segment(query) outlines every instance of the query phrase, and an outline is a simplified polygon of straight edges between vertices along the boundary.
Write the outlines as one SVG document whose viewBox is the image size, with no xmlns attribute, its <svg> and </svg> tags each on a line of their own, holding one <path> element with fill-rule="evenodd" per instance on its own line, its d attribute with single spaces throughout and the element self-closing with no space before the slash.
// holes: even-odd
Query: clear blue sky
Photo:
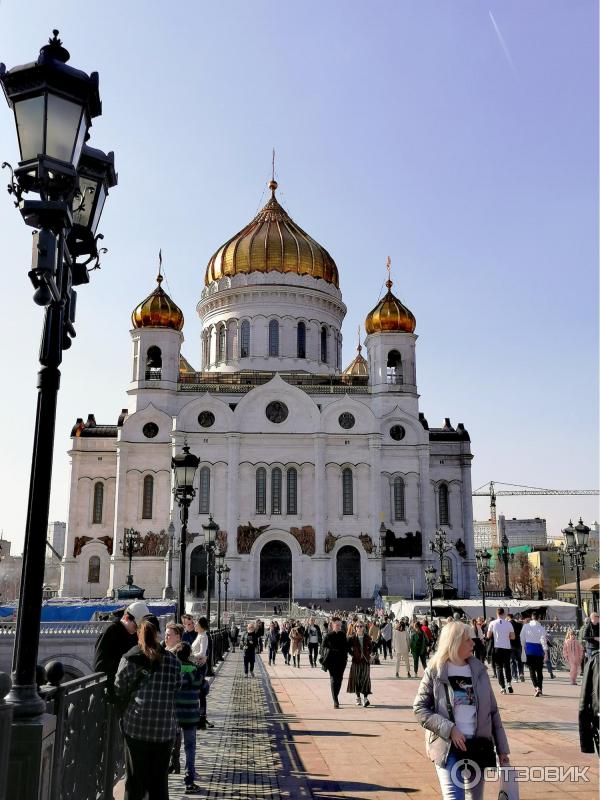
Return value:
<svg viewBox="0 0 600 800">
<path fill-rule="evenodd" d="M 129 312 L 153 288 L 158 249 L 162 247 L 169 290 L 186 314 L 184 354 L 198 367 L 201 334 L 195 310 L 207 261 L 220 244 L 249 221 L 266 197 L 272 146 L 276 147 L 280 199 L 296 220 L 330 251 L 337 263 L 347 311 L 343 361 L 353 358 L 357 326 L 376 302 L 385 274 L 385 257 L 391 254 L 396 291 L 417 316 L 417 370 L 422 409 L 433 426 L 445 417 L 464 422 L 472 436 L 474 488 L 490 479 L 557 488 L 598 486 L 598 24 L 596 0 L 428 0 L 264 2 L 96 3 L 3 0 L 0 4 L 0 59 L 11 67 L 34 59 L 53 27 L 58 27 L 74 66 L 99 72 L 104 115 L 94 123 L 90 144 L 115 151 L 120 182 L 107 203 L 101 226 L 110 252 L 90 284 L 79 292 L 76 342 L 65 356 L 59 402 L 51 518 L 67 519 L 69 433 L 75 418 L 93 412 L 100 423 L 114 423 L 127 401 L 125 390 L 131 371 Z M 0 193 L 3 385 L 0 404 L 3 431 L 0 464 L 0 526 L 20 550 L 23 535 L 34 415 L 37 352 L 42 313 L 32 302 L 29 282 L 30 234 L 6 195 Z M 545 516 L 555 532 L 571 517 L 597 518 L 597 498 L 504 499 L 497 509 L 509 516 Z M 17 161 L 18 153 L 12 115 L 0 106 L 0 160 Z M 483 500 L 474 505 L 477 518 L 487 518 L 488 508 Z"/>
</svg>

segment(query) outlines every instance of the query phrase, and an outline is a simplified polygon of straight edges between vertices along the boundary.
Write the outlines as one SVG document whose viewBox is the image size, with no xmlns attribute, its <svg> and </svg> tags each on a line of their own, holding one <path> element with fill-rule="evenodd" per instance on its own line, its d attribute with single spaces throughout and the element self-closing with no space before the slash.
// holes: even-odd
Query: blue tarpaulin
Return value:
<svg viewBox="0 0 600 800">
<path fill-rule="evenodd" d="M 108 613 L 115 610 L 124 608 L 127 604 L 122 601 L 113 603 L 78 603 L 44 604 L 42 608 L 42 622 L 81 621 L 90 621 L 96 612 Z M 149 601 L 148 605 L 150 612 L 158 616 L 176 612 L 176 603 L 166 603 L 156 604 Z M 16 610 L 15 606 L 0 606 L 0 617 L 12 617 Z"/>
</svg>

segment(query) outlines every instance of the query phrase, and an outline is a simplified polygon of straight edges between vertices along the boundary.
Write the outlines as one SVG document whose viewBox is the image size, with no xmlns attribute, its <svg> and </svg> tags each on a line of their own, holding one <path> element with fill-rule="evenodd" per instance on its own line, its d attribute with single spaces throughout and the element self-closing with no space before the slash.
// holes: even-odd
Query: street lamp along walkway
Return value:
<svg viewBox="0 0 600 800">
<path fill-rule="evenodd" d="M 69 348 L 75 335 L 76 285 L 89 283 L 88 263 L 99 260 L 96 231 L 108 190 L 117 184 L 113 155 L 89 148 L 87 179 L 79 171 L 81 156 L 93 119 L 101 114 L 98 73 L 87 74 L 68 65 L 70 56 L 54 29 L 53 36 L 41 50 L 36 61 L 8 70 L 0 63 L 0 80 L 8 105 L 14 112 L 21 161 L 15 170 L 5 161 L 1 166 L 10 169 L 11 179 L 8 189 L 26 224 L 36 229 L 33 237 L 32 264 L 29 277 L 35 289 L 34 302 L 46 308 L 39 355 L 38 392 L 23 558 L 23 566 L 12 669 L 13 686 L 6 700 L 13 706 L 15 718 L 42 715 L 46 706 L 38 694 L 35 680 L 43 588 L 46 541 L 39 533 L 47 530 L 58 391 L 63 350 Z M 79 214 L 79 246 L 72 249 L 75 218 Z M 24 199 L 29 192 L 39 195 L 39 199 Z"/>
<path fill-rule="evenodd" d="M 585 556 L 588 550 L 588 541 L 590 532 L 590 528 L 584 524 L 581 517 L 579 523 L 574 527 L 571 519 L 568 525 L 562 531 L 564 539 L 564 547 L 563 552 L 559 554 L 559 561 L 563 562 L 569 557 L 571 569 L 575 568 L 576 574 L 576 604 L 577 624 L 579 629 L 583 623 L 582 612 L 581 581 L 581 571 L 585 566 Z"/>
<path fill-rule="evenodd" d="M 189 508 L 192 500 L 196 493 L 194 487 L 194 479 L 199 463 L 199 458 L 190 453 L 189 446 L 185 442 L 182 453 L 174 456 L 171 463 L 174 483 L 173 493 L 176 501 L 180 508 L 181 529 L 178 602 L 178 617 L 179 621 L 185 612 L 186 563 L 187 531 Z"/>
</svg>

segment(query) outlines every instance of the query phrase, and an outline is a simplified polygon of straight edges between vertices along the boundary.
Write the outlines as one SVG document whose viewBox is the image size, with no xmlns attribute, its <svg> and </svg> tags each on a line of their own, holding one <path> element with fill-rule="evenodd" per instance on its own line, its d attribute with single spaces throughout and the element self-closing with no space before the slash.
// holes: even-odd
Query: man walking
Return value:
<svg viewBox="0 0 600 800">
<path fill-rule="evenodd" d="M 536 697 L 542 696 L 543 672 L 544 657 L 548 650 L 546 635 L 544 627 L 538 621 L 538 616 L 537 612 L 532 612 L 532 619 L 528 624 L 524 624 L 521 631 L 520 638 L 525 655 Z"/>
<path fill-rule="evenodd" d="M 128 606 L 119 618 L 119 612 L 115 613 L 113 620 L 104 630 L 96 642 L 93 665 L 94 672 L 104 672 L 107 676 L 107 691 L 110 698 L 112 698 L 114 681 L 122 656 L 137 644 L 137 627 L 143 617 L 150 614 L 147 604 L 142 601 L 135 601 Z"/>
<path fill-rule="evenodd" d="M 319 647 L 322 641 L 322 635 L 320 627 L 315 622 L 315 617 L 310 617 L 305 634 L 305 640 L 308 650 L 310 666 L 314 668 L 317 666 L 318 653 Z"/>
<path fill-rule="evenodd" d="M 511 671 L 513 680 L 525 682 L 523 661 L 521 657 L 522 651 L 520 636 L 523 625 L 523 623 L 516 620 L 512 614 L 508 614 L 507 617 L 513 628 L 515 636 L 511 643 Z"/>
<path fill-rule="evenodd" d="M 381 631 L 381 640 L 384 660 L 387 660 L 388 653 L 391 661 L 392 655 L 392 638 L 393 634 L 391 621 L 386 616 Z"/>
<path fill-rule="evenodd" d="M 347 662 L 348 652 L 348 645 L 346 635 L 342 630 L 341 619 L 335 615 L 331 621 L 331 630 L 323 637 L 321 653 L 323 667 L 330 673 L 330 685 L 334 708 L 339 709 L 339 695 Z"/>
<path fill-rule="evenodd" d="M 591 658 L 594 652 L 599 650 L 599 614 L 594 611 L 590 615 L 589 621 L 586 625 L 584 630 L 583 637 L 586 650 L 586 654 L 587 660 Z"/>
<path fill-rule="evenodd" d="M 511 676 L 511 663 L 512 641 L 516 638 L 512 624 L 505 617 L 505 609 L 500 606 L 497 610 L 497 618 L 489 624 L 487 634 L 488 639 L 493 639 L 494 644 L 495 662 L 497 678 L 500 684 L 502 694 L 510 693 L 514 693 Z"/>
</svg>

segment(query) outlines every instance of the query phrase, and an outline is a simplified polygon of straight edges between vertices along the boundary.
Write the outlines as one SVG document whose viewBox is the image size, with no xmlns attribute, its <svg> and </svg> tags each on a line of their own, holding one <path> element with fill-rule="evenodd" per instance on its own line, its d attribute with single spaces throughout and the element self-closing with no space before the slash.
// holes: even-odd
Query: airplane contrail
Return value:
<svg viewBox="0 0 600 800">
<path fill-rule="evenodd" d="M 489 16 L 493 26 L 499 42 L 508 63 L 511 69 L 516 76 L 517 74 L 517 70 L 510 53 L 499 28 L 493 15 L 491 10 L 489 10 Z"/>
</svg>

